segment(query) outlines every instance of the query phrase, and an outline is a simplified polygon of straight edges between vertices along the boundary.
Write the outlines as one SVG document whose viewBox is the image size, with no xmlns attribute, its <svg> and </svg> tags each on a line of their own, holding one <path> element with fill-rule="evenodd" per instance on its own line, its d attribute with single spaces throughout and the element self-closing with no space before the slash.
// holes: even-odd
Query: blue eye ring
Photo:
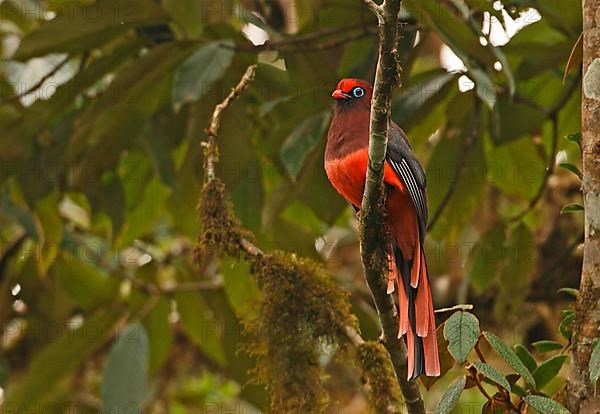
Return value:
<svg viewBox="0 0 600 414">
<path fill-rule="evenodd" d="M 358 87 L 353 88 L 351 93 L 354 98 L 360 98 L 364 96 L 365 95 L 365 91 L 362 87 Z"/>
</svg>

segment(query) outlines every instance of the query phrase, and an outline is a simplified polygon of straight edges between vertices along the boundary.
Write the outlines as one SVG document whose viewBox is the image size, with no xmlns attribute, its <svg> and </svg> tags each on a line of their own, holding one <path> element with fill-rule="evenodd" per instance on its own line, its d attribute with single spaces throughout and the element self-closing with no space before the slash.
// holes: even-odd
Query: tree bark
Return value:
<svg viewBox="0 0 600 414">
<path fill-rule="evenodd" d="M 407 380 L 407 352 L 403 340 L 397 338 L 398 324 L 393 298 L 387 293 L 387 278 L 388 260 L 383 212 L 384 200 L 383 175 L 391 107 L 391 93 L 399 78 L 399 68 L 397 58 L 397 45 L 399 21 L 400 0 L 386 0 L 381 6 L 370 0 L 364 0 L 378 18 L 380 31 L 380 46 L 371 107 L 369 154 L 369 161 L 361 210 L 360 240 L 361 254 L 366 280 L 374 300 L 382 327 L 382 342 L 389 354 L 404 400 L 408 413 L 415 414 L 425 414 L 424 405 L 417 382 Z"/>
<path fill-rule="evenodd" d="M 575 309 L 576 315 L 573 326 L 571 370 L 566 389 L 567 407 L 573 413 L 593 412 L 594 405 L 598 403 L 594 396 L 594 385 L 590 381 L 589 364 L 594 339 L 600 337 L 600 0 L 583 0 L 583 95 L 582 103 L 583 193 L 585 212 L 585 230 L 584 253 L 580 290 Z"/>
</svg>

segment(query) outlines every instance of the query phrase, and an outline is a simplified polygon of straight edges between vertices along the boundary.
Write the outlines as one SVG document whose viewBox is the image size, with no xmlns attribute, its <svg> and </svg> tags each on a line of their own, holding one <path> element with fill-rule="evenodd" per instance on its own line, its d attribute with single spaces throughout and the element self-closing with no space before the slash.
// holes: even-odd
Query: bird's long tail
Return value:
<svg viewBox="0 0 600 414">
<path fill-rule="evenodd" d="M 425 256 L 421 245 L 417 241 L 412 261 L 408 261 L 403 258 L 402 250 L 394 243 L 390 249 L 390 272 L 388 278 L 388 293 L 392 293 L 397 285 L 399 312 L 399 322 L 398 339 L 405 334 L 408 353 L 408 380 L 414 379 L 423 374 L 430 376 L 440 376 L 440 368 L 435 321 L 433 306 Z"/>
</svg>

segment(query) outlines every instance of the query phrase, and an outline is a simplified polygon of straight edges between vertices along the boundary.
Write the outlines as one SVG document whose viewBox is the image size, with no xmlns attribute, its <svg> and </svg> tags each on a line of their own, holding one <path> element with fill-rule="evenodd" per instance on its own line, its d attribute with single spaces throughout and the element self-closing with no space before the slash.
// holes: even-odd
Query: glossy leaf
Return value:
<svg viewBox="0 0 600 414">
<path fill-rule="evenodd" d="M 140 413 L 142 402 L 146 396 L 147 390 L 149 353 L 148 336 L 143 326 L 138 323 L 131 323 L 124 328 L 111 348 L 104 368 L 102 382 L 102 400 L 103 410 L 108 411 L 114 410 L 119 413 L 130 412 Z"/>
<path fill-rule="evenodd" d="M 533 373 L 538 389 L 542 389 L 546 385 L 558 374 L 560 370 L 567 358 L 567 355 L 557 355 L 545 361 L 538 366 Z"/>
<path fill-rule="evenodd" d="M 516 344 L 514 347 L 515 352 L 523 364 L 527 367 L 529 371 L 533 373 L 537 366 L 537 362 L 526 347 L 520 344 Z"/>
<path fill-rule="evenodd" d="M 577 212 L 584 211 L 584 207 L 580 204 L 570 204 L 563 206 L 561 209 L 560 214 L 572 213 Z"/>
<path fill-rule="evenodd" d="M 191 55 L 186 61 L 181 64 L 177 71 L 172 91 L 172 101 L 174 105 L 179 105 L 189 102 L 193 102 L 198 100 L 211 91 L 214 90 L 215 84 L 223 75 L 231 63 L 234 56 L 233 45 L 231 41 L 225 41 L 221 42 L 212 42 L 202 47 Z"/>
<path fill-rule="evenodd" d="M 471 282 L 476 291 L 483 292 L 492 285 L 498 274 L 500 267 L 505 256 L 504 239 L 505 241 L 505 229 L 503 225 L 499 224 L 486 232 L 481 238 L 478 244 L 474 247 L 473 260 L 473 264 L 471 270 Z"/>
<path fill-rule="evenodd" d="M 559 343 L 554 341 L 546 340 L 540 340 L 542 341 L 537 341 L 532 343 L 537 352 L 542 353 L 546 353 L 561 350 L 564 346 Z"/>
</svg>

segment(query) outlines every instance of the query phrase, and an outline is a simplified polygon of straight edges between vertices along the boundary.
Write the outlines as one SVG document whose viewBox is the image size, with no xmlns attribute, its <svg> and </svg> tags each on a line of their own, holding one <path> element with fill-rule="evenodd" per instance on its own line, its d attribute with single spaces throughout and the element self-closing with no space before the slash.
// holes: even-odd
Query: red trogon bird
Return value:
<svg viewBox="0 0 600 414">
<path fill-rule="evenodd" d="M 390 295 L 397 289 L 399 322 L 398 339 L 404 335 L 408 351 L 408 380 L 413 379 L 423 374 L 430 376 L 440 376 L 440 367 L 432 299 L 424 251 L 424 242 L 428 215 L 425 172 L 414 155 L 404 131 L 393 121 L 389 125 L 388 142 L 384 172 L 384 181 L 386 190 L 385 221 L 391 242 L 388 253 L 390 264 L 387 290 Z M 370 115 L 372 88 L 367 82 L 357 79 L 342 79 L 332 95 L 336 100 L 333 117 L 328 135 L 325 156 L 325 169 L 332 186 L 358 211 L 361 205 L 368 163 L 368 154 Z"/>
</svg>

